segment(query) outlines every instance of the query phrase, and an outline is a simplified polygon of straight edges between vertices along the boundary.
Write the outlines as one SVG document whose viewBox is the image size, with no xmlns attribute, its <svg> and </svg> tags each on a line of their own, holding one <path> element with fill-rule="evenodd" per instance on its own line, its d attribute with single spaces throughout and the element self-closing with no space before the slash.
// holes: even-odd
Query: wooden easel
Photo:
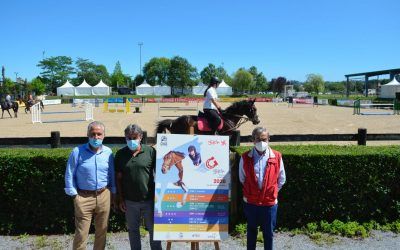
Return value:
<svg viewBox="0 0 400 250">
<path fill-rule="evenodd" d="M 199 250 L 199 243 L 202 242 L 214 242 L 214 244 L 215 250 L 220 250 L 219 243 L 221 241 L 215 241 L 209 240 L 211 241 L 206 240 L 202 241 L 186 241 L 175 240 L 171 241 L 167 241 L 167 250 L 171 250 L 172 241 L 173 242 L 190 242 L 191 244 L 191 250 Z"/>
</svg>

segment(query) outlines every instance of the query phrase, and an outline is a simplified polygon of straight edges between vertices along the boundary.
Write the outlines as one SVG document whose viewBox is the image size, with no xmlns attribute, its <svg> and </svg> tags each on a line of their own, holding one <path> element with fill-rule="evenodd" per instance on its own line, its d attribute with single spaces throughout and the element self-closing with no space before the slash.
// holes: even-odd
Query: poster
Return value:
<svg viewBox="0 0 400 250">
<path fill-rule="evenodd" d="M 157 134 L 157 154 L 155 183 L 156 181 L 154 216 L 154 240 L 221 240 L 228 237 L 229 201 L 230 176 L 229 169 L 229 137 L 225 136 Z"/>
</svg>

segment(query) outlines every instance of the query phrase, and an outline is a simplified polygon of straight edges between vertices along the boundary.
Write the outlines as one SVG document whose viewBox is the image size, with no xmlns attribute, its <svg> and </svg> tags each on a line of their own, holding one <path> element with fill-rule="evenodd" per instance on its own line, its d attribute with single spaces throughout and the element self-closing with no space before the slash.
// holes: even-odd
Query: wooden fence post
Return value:
<svg viewBox="0 0 400 250">
<path fill-rule="evenodd" d="M 143 131 L 143 134 L 141 142 L 143 144 L 147 144 L 147 138 L 148 140 L 147 135 L 147 131 Z"/>
<path fill-rule="evenodd" d="M 358 144 L 359 145 L 361 145 L 366 146 L 367 136 L 367 129 L 365 128 L 360 128 L 359 127 L 357 136 Z"/>
<path fill-rule="evenodd" d="M 235 131 L 231 131 L 233 132 L 230 139 L 230 146 L 240 146 L 240 130 L 233 130 Z"/>
<path fill-rule="evenodd" d="M 51 148 L 59 148 L 61 147 L 60 136 L 60 132 L 58 131 L 51 131 L 50 144 Z"/>
</svg>

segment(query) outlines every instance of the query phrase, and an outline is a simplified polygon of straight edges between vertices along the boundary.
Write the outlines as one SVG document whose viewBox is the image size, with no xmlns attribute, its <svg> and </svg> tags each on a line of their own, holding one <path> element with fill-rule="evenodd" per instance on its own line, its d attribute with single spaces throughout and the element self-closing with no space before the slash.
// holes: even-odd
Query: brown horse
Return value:
<svg viewBox="0 0 400 250">
<path fill-rule="evenodd" d="M 31 112 L 31 107 L 36 104 L 39 103 L 40 103 L 40 108 L 42 113 L 44 109 L 44 105 L 42 101 L 40 100 L 36 100 L 38 101 L 24 101 L 25 105 L 25 113 L 30 112 Z"/>
<path fill-rule="evenodd" d="M 10 107 L 4 100 L 2 103 L 1 101 L 2 117 L 1 117 L 3 120 L 4 111 L 6 110 L 9 114 L 11 119 L 12 117 L 12 116 L 9 110 L 12 109 L 14 112 L 14 117 L 17 118 L 17 115 L 19 106 L 17 102 L 12 102 Z"/>
<path fill-rule="evenodd" d="M 255 98 L 250 100 L 245 100 L 234 103 L 226 109 L 222 111 L 221 116 L 224 122 L 222 129 L 217 132 L 221 135 L 231 135 L 235 129 L 236 129 L 245 122 L 250 121 L 255 125 L 260 123 L 255 105 Z M 208 132 L 198 130 L 197 122 L 200 118 L 198 116 L 190 115 L 183 115 L 174 120 L 172 119 L 168 119 L 162 120 L 157 123 L 156 133 L 164 133 L 168 131 L 173 134 L 190 134 L 190 128 L 193 127 L 194 129 L 194 134 L 211 134 Z"/>
<path fill-rule="evenodd" d="M 174 185 L 179 186 L 180 186 L 185 193 L 188 191 L 186 186 L 182 180 L 183 178 L 183 166 L 182 161 L 185 157 L 185 154 L 180 152 L 174 151 L 170 151 L 163 157 L 163 161 L 162 168 L 161 170 L 163 174 L 166 174 L 171 168 L 171 167 L 175 165 L 179 172 L 178 174 L 179 180 L 174 183 Z"/>
</svg>

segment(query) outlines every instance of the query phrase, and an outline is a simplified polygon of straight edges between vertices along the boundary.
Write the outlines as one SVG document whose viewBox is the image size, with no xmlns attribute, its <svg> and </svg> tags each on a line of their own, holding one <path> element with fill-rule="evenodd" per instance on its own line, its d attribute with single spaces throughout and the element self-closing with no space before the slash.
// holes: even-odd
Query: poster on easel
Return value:
<svg viewBox="0 0 400 250">
<path fill-rule="evenodd" d="M 190 241 L 213 240 L 222 240 L 228 237 L 230 171 L 229 173 L 229 136 L 191 135 L 165 134 L 157 134 L 157 153 L 156 160 L 154 222 L 154 240 L 186 240 Z"/>
</svg>

